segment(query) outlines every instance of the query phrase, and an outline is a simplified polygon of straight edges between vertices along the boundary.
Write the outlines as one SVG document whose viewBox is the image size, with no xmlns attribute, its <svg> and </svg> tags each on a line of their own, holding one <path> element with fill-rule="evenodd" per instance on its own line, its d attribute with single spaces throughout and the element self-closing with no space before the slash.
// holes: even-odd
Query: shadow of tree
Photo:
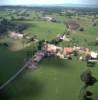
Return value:
<svg viewBox="0 0 98 100">
<path fill-rule="evenodd" d="M 27 78 L 23 76 L 20 76 L 19 79 L 17 79 L 6 88 L 7 91 L 9 95 L 10 100 L 14 100 L 12 99 L 15 98 L 15 100 L 21 100 L 19 99 L 24 100 L 24 99 L 28 100 L 28 98 L 35 98 L 41 95 L 42 92 L 44 88 L 43 84 L 39 81 L 41 80 L 37 80 L 35 77 Z"/>
<path fill-rule="evenodd" d="M 68 59 L 67 61 L 63 59 L 61 59 L 57 57 L 48 57 L 50 58 L 46 58 L 41 62 L 41 66 L 48 67 L 62 68 L 67 68 L 68 64 Z"/>
<path fill-rule="evenodd" d="M 10 100 L 9 97 L 8 93 L 4 90 L 0 90 L 0 100 Z"/>
<path fill-rule="evenodd" d="M 91 63 L 87 63 L 87 67 L 91 67 L 91 68 L 96 66 L 96 63 L 94 62 L 89 62 Z"/>
</svg>

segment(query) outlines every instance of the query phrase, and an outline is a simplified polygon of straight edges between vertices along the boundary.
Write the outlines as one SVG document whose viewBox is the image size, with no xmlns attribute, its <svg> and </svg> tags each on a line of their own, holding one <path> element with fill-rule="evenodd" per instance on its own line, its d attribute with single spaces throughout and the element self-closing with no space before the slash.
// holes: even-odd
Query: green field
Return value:
<svg viewBox="0 0 98 100">
<path fill-rule="evenodd" d="M 65 60 L 54 57 L 50 57 L 45 59 L 39 64 L 38 69 L 35 70 L 29 69 L 25 71 L 15 80 L 4 89 L 4 91 L 3 96 L 1 100 L 79 100 L 80 90 L 82 88 L 83 84 L 81 81 L 80 77 L 81 73 L 87 69 L 86 63 L 78 60 L 75 57 L 71 60 Z M 4 83 L 7 80 L 13 75 L 25 64 L 24 59 L 29 59 L 32 55 L 32 51 L 33 51 L 35 47 L 32 42 L 32 44 L 30 47 L 16 51 L 12 51 L 8 48 L 4 47 L 0 47 L 0 85 Z M 45 39 L 47 40 L 51 40 L 55 38 L 57 34 L 61 34 L 66 30 L 65 26 L 63 22 L 59 23 L 56 23 L 44 21 L 40 20 L 41 21 L 33 20 L 31 21 L 23 20 L 23 22 L 28 23 L 32 24 L 30 25 L 32 26 L 27 29 L 23 31 L 30 34 L 30 36 L 36 35 L 39 40 Z M 77 44 L 79 46 L 87 47 L 91 50 L 98 50 L 98 46 L 95 46 L 94 43 L 98 33 L 98 24 L 94 27 L 92 26 L 92 22 L 88 18 L 87 16 L 83 17 L 82 16 L 80 21 L 81 26 L 85 26 L 83 33 L 79 31 L 73 32 L 68 36 L 75 41 L 73 42 Z M 93 91 L 93 100 L 97 100 L 98 98 L 98 94 L 97 96 L 98 90 L 98 83 L 95 84 L 95 85 L 89 88 L 89 89 Z M 17 40 L 10 39 L 10 38 L 5 36 L 0 39 L 0 43 L 5 42 L 12 43 L 10 42 L 17 41 Z M 70 19 L 69 18 L 65 16 L 60 16 L 57 14 L 53 13 L 55 14 L 50 16 L 56 16 L 56 18 L 62 21 L 65 20 L 65 21 Z M 98 79 L 97 71 L 98 69 L 98 64 L 96 64 L 95 67 L 91 68 L 93 75 Z M 60 46 L 64 47 L 68 45 L 72 45 L 72 43 L 61 42 Z M 35 11 L 32 11 L 32 15 L 28 17 L 30 17 L 31 20 L 32 18 L 33 17 L 37 17 Z M 26 55 L 28 50 L 31 54 L 31 55 Z M 0 11 L 2 16 L 6 13 Z M 73 16 L 72 19 L 76 20 L 76 16 Z"/>
</svg>

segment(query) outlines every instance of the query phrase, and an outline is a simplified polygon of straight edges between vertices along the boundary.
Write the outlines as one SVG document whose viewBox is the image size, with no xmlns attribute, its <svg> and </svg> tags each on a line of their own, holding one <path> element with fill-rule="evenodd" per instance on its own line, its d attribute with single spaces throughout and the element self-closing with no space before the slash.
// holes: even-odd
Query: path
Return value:
<svg viewBox="0 0 98 100">
<path fill-rule="evenodd" d="M 37 64 L 39 63 L 39 60 L 40 62 L 43 58 L 45 54 L 43 53 L 45 52 L 39 51 L 35 54 L 35 55 L 30 58 L 29 61 L 27 61 L 25 65 L 15 74 L 8 80 L 2 85 L 0 86 L 0 90 L 4 89 L 7 85 L 8 85 L 17 77 L 28 67 L 32 67 L 30 68 L 35 69 Z"/>
<path fill-rule="evenodd" d="M 8 80 L 2 85 L 0 86 L 0 90 L 4 89 L 7 85 L 8 85 L 17 77 L 28 67 L 33 69 L 37 68 L 38 63 L 43 59 L 46 53 L 42 50 L 41 50 L 39 51 L 38 51 L 35 55 L 31 57 L 29 61 L 27 61 L 25 65 L 16 73 Z M 63 38 L 65 34 L 62 35 L 61 34 L 59 40 L 62 36 Z"/>
</svg>

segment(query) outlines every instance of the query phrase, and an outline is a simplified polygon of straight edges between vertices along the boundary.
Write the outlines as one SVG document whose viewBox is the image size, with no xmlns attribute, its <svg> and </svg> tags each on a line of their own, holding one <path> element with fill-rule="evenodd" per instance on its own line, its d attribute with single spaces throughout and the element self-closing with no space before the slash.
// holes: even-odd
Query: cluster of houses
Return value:
<svg viewBox="0 0 98 100">
<path fill-rule="evenodd" d="M 22 34 L 18 32 L 10 32 L 8 36 L 14 39 L 22 39 L 24 35 L 25 34 Z"/>
<path fill-rule="evenodd" d="M 57 56 L 61 58 L 64 58 L 66 56 L 70 55 L 70 57 L 73 52 L 73 49 L 71 48 L 64 48 L 51 44 L 45 44 L 42 49 L 42 51 L 43 49 L 45 53 L 46 51 L 47 56 Z"/>
<path fill-rule="evenodd" d="M 29 68 L 36 68 L 36 67 L 39 63 L 45 56 L 45 52 L 42 50 L 41 50 L 36 53 L 35 54 L 29 64 Z"/>
<path fill-rule="evenodd" d="M 79 60 L 84 61 L 85 61 L 86 57 L 87 57 L 91 58 L 89 59 L 93 61 L 94 60 L 98 60 L 98 52 L 92 51 L 91 52 L 88 48 L 78 47 L 66 47 L 64 48 L 56 46 L 52 44 L 46 44 L 43 49 L 47 54 L 49 56 L 53 55 L 56 56 L 57 56 L 64 59 L 71 59 L 73 55 L 75 55 L 76 52 L 79 56 Z"/>
<path fill-rule="evenodd" d="M 45 43 L 41 49 L 40 51 L 39 51 L 35 54 L 31 63 L 32 66 L 36 66 L 45 56 L 56 56 L 63 59 L 72 59 L 72 58 L 75 52 L 76 53 L 80 56 L 78 56 L 79 58 L 79 60 L 84 61 L 85 61 L 86 57 L 89 57 L 91 61 L 92 60 L 97 60 L 98 58 L 98 52 L 92 51 L 91 52 L 88 48 L 78 47 L 67 47 L 63 48 L 55 45 L 53 44 Z M 19 38 L 17 39 L 22 39 L 24 35 L 24 34 L 14 32 L 10 32 L 9 36 L 12 38 L 16 39 Z M 69 41 L 71 40 L 65 36 L 67 35 L 64 34 L 62 35 L 57 35 L 57 38 L 64 41 L 64 40 Z"/>
</svg>

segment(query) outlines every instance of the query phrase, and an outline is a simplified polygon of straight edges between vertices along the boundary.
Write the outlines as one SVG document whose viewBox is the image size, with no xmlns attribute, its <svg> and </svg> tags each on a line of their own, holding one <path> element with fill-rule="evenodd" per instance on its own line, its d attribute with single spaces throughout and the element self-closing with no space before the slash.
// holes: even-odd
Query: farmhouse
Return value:
<svg viewBox="0 0 98 100">
<path fill-rule="evenodd" d="M 49 16 L 46 16 L 42 18 L 47 21 L 52 21 L 53 18 Z"/>
<path fill-rule="evenodd" d="M 62 48 L 51 44 L 48 44 L 47 47 L 46 51 L 49 52 L 57 53 L 58 51 L 62 51 Z"/>
<path fill-rule="evenodd" d="M 25 34 L 23 34 L 16 32 L 10 32 L 9 35 L 9 37 L 16 39 L 22 39 L 24 35 Z"/>
<path fill-rule="evenodd" d="M 74 48 L 64 48 L 64 53 L 63 51 L 64 55 L 71 54 L 72 54 L 74 50 L 72 49 Z"/>
<path fill-rule="evenodd" d="M 87 51 L 89 52 L 85 52 L 85 56 L 90 56 L 92 60 L 93 59 L 97 59 L 98 57 L 98 53 L 93 51 Z"/>
</svg>

